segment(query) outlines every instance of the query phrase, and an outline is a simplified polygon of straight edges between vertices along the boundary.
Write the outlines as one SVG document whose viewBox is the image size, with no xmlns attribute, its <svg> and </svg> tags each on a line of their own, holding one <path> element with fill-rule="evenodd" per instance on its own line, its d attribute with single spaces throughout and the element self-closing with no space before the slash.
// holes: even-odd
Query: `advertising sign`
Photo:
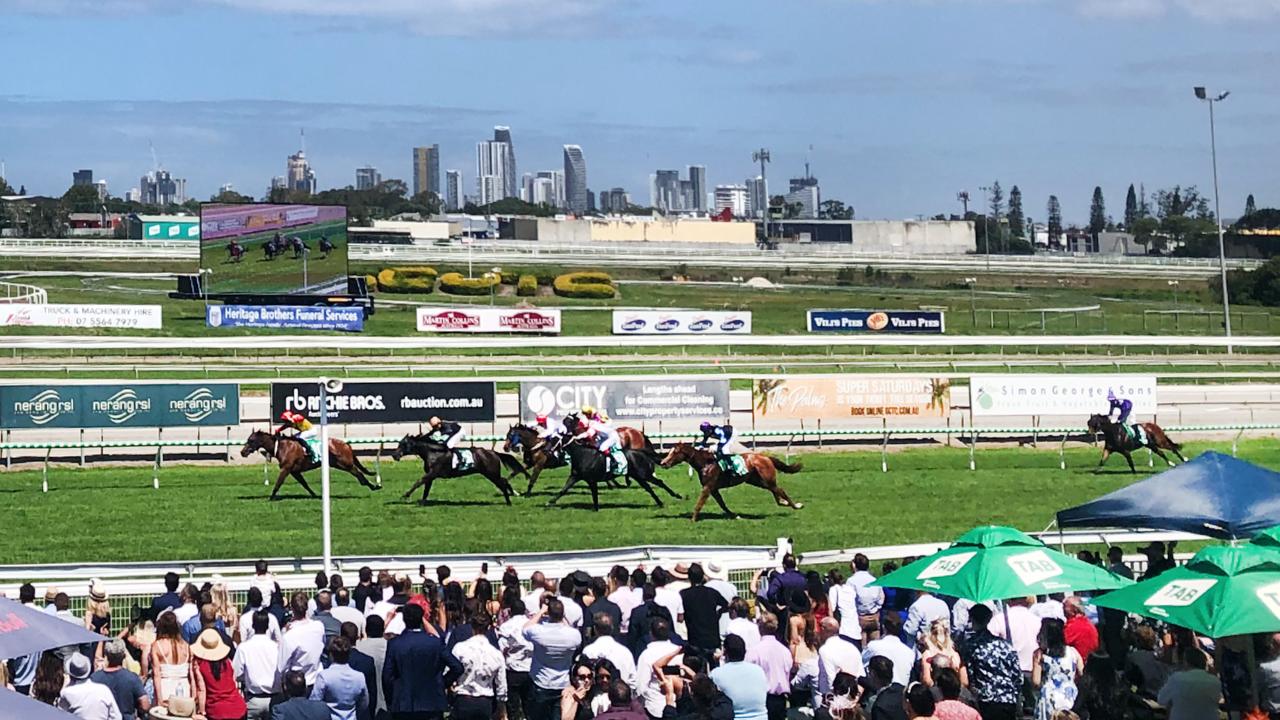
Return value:
<svg viewBox="0 0 1280 720">
<path fill-rule="evenodd" d="M 227 327 L 282 328 L 320 330 L 363 331 L 364 308 L 347 306 L 271 306 L 229 305 L 209 305 L 206 309 L 207 325 L 212 328 Z"/>
<path fill-rule="evenodd" d="M 417 329 L 422 332 L 459 333 L 531 333 L 558 334 L 561 330 L 561 313 L 559 309 L 479 308 L 437 308 L 419 307 L 417 311 Z"/>
<path fill-rule="evenodd" d="M 341 424 L 380 424 L 425 422 L 432 416 L 459 422 L 493 422 L 495 418 L 495 385 L 491 382 L 462 381 L 456 382 L 443 381 L 439 382 L 346 382 L 341 393 L 327 395 L 330 422 Z M 304 413 L 313 423 L 318 422 L 320 415 L 319 389 L 316 383 L 294 382 L 279 382 L 271 385 L 272 417 L 278 417 L 285 409 Z"/>
<path fill-rule="evenodd" d="M 834 420 L 865 417 L 946 417 L 950 408 L 950 383 L 947 379 L 888 375 L 852 375 L 840 377 L 806 376 L 756 380 L 753 384 L 753 410 L 757 418 L 796 420 Z"/>
<path fill-rule="evenodd" d="M 750 334 L 752 329 L 751 312 L 697 311 L 624 311 L 614 310 L 612 316 L 613 334 L 625 335 L 636 334 L 661 335 L 689 334 L 700 335 L 739 334 Z"/>
<path fill-rule="evenodd" d="M 941 334 L 945 332 L 944 312 L 938 311 L 902 311 L 894 310 L 886 311 L 849 309 L 851 310 L 809 310 L 807 314 L 808 332 L 898 333 Z"/>
<path fill-rule="evenodd" d="M 162 325 L 162 314 L 160 305 L 52 304 L 0 304 L 0 326 L 19 326 L 73 328 L 107 328 L 160 329 Z"/>
<path fill-rule="evenodd" d="M 1083 418 L 1095 413 L 1105 414 L 1109 407 L 1107 398 L 1110 393 L 1133 402 L 1135 414 L 1150 414 L 1155 412 L 1157 404 L 1157 384 L 1154 376 L 1120 375 L 982 375 L 970 377 L 970 387 L 972 414 L 978 416 L 1019 415 L 1023 416 L 1074 415 Z"/>
<path fill-rule="evenodd" d="M 59 385 L 0 385 L 0 428 L 82 428 L 216 426 L 238 425 L 240 421 L 238 385 L 215 382 L 211 384 Z"/>
<path fill-rule="evenodd" d="M 652 381 L 635 381 L 587 380 L 556 382 L 524 382 L 520 383 L 521 419 L 526 422 L 534 420 L 537 415 L 544 414 L 558 419 L 587 405 L 596 406 L 617 423 L 642 420 L 701 419 L 717 420 L 729 417 L 729 380 L 665 378 Z"/>
</svg>

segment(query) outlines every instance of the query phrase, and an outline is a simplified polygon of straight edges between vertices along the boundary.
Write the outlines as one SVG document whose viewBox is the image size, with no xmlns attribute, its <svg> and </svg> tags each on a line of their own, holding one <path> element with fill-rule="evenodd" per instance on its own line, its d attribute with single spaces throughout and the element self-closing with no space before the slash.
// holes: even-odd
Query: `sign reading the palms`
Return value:
<svg viewBox="0 0 1280 720">
<path fill-rule="evenodd" d="M 823 376 L 758 379 L 753 386 L 753 411 L 758 418 L 829 420 L 870 417 L 946 417 L 950 409 L 950 381 L 942 378 L 867 375 Z"/>
</svg>

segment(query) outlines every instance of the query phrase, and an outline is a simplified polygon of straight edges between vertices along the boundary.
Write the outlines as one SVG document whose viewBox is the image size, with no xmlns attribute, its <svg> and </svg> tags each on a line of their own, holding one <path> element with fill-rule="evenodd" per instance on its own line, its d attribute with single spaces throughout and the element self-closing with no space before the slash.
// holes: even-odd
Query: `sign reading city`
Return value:
<svg viewBox="0 0 1280 720">
<path fill-rule="evenodd" d="M 214 383 L 206 384 L 62 385 L 0 385 L 0 427 L 11 429 L 38 428 L 175 427 L 190 426 L 226 426 L 240 424 L 239 388 L 235 384 Z"/>
<path fill-rule="evenodd" d="M 525 333 L 558 334 L 561 330 L 561 312 L 557 309 L 497 308 L 439 308 L 419 307 L 417 311 L 417 329 L 422 332 L 455 333 Z"/>
<path fill-rule="evenodd" d="M 941 334 L 945 332 L 944 314 L 940 311 L 904 311 L 892 310 L 888 311 L 852 309 L 848 310 L 809 310 L 807 314 L 809 332 L 891 333 Z"/>
<path fill-rule="evenodd" d="M 521 419 L 527 422 L 539 415 L 546 415 L 558 419 L 587 405 L 600 409 L 616 422 L 642 420 L 703 419 L 723 419 L 729 416 L 729 381 L 716 379 L 665 378 L 652 381 L 632 381 L 592 380 L 537 382 L 520 383 Z"/>
<path fill-rule="evenodd" d="M 649 335 L 697 335 L 750 334 L 752 329 L 752 316 L 750 312 L 698 311 L 629 311 L 615 310 L 612 314 L 612 332 L 616 335 L 644 334 Z"/>
<path fill-rule="evenodd" d="M 493 382 L 464 381 L 410 382 L 345 382 L 342 392 L 326 394 L 330 422 L 337 424 L 368 424 L 423 423 L 433 416 L 459 422 L 493 422 L 495 418 L 495 386 Z M 318 385 L 313 382 L 278 382 L 271 385 L 272 417 L 277 417 L 285 410 L 301 412 L 314 423 L 320 419 L 320 399 Z"/>
<path fill-rule="evenodd" d="M 364 312 L 363 307 L 349 306 L 293 306 L 207 305 L 206 310 L 207 325 L 212 328 L 231 327 L 275 328 L 321 330 L 334 330 L 358 332 L 363 330 Z"/>
<path fill-rule="evenodd" d="M 1135 414 L 1149 415 L 1155 412 L 1157 405 L 1157 384 L 1155 376 L 1123 375 L 1016 375 L 981 375 L 970 377 L 970 387 L 972 412 L 974 416 L 1022 415 L 1029 416 L 1064 415 L 1085 418 L 1094 413 L 1106 414 L 1109 410 L 1108 395 L 1113 395 L 1133 402 Z"/>
</svg>

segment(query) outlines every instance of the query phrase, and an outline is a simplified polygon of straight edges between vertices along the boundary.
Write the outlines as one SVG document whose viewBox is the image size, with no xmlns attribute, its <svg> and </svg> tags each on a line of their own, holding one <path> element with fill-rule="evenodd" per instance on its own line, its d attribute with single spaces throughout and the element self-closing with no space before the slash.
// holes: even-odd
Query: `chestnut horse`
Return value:
<svg viewBox="0 0 1280 720">
<path fill-rule="evenodd" d="M 277 462 L 281 470 L 268 500 L 279 500 L 279 491 L 286 477 L 293 476 L 312 497 L 318 497 L 305 480 L 304 473 L 320 467 L 320 463 L 312 461 L 303 441 L 289 436 L 275 435 L 266 431 L 258 430 L 251 433 L 241 450 L 241 456 L 246 457 L 255 452 L 262 452 L 264 456 Z M 372 490 L 382 490 L 381 485 L 377 485 L 370 479 L 375 474 L 363 466 L 349 444 L 336 438 L 330 438 L 329 457 L 331 467 L 352 474 L 366 487 Z"/>
<path fill-rule="evenodd" d="M 1088 419 L 1087 426 L 1091 434 L 1104 436 L 1104 447 L 1102 457 L 1094 472 L 1098 473 L 1113 452 L 1122 455 L 1126 460 L 1132 472 L 1137 473 L 1130 453 L 1144 447 L 1150 450 L 1172 467 L 1173 463 L 1161 450 L 1167 450 L 1173 453 L 1185 464 L 1186 459 L 1181 453 L 1181 446 L 1170 439 L 1163 429 L 1153 422 L 1134 423 L 1145 431 L 1145 443 L 1138 440 L 1121 424 L 1112 422 L 1106 415 L 1094 414 Z"/>
<path fill-rule="evenodd" d="M 802 470 L 802 463 L 789 464 L 775 457 L 759 453 L 748 453 L 741 455 L 747 467 L 746 475 L 725 476 L 715 455 L 710 451 L 697 448 L 688 443 L 678 443 L 659 464 L 663 467 L 668 468 L 685 461 L 698 472 L 702 488 L 692 514 L 692 520 L 696 521 L 708 497 L 713 497 L 724 512 L 734 518 L 739 517 L 728 509 L 720 493 L 722 489 L 745 483 L 771 491 L 778 506 L 801 509 L 803 504 L 792 500 L 777 483 L 777 472 L 793 474 Z"/>
</svg>

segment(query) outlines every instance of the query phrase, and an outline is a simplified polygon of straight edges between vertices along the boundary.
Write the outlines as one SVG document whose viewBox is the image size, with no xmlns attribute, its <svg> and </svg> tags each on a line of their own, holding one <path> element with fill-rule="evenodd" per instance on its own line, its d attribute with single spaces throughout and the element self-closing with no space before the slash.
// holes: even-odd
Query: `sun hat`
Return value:
<svg viewBox="0 0 1280 720">
<path fill-rule="evenodd" d="M 107 600 L 108 596 L 105 586 L 100 579 L 94 578 L 90 580 L 89 591 L 89 595 L 91 599 L 97 602 L 103 602 Z"/>
<path fill-rule="evenodd" d="M 212 662 L 217 662 L 226 658 L 230 652 L 230 648 L 224 641 L 216 629 L 208 628 L 200 633 L 195 642 L 191 644 L 191 654 L 200 659 Z"/>
<path fill-rule="evenodd" d="M 728 576 L 727 570 L 720 562 L 712 560 L 703 565 L 706 576 L 711 579 L 720 580 L 727 580 Z"/>
<path fill-rule="evenodd" d="M 92 664 L 86 656 L 78 652 L 68 659 L 66 665 L 66 674 L 73 679 L 80 680 L 88 678 L 92 671 Z"/>
<path fill-rule="evenodd" d="M 54 602 L 56 597 L 61 592 L 57 586 L 49 585 L 46 589 L 44 596 L 45 602 L 50 604 Z"/>
<path fill-rule="evenodd" d="M 196 707 L 194 698 L 183 696 L 170 697 L 166 702 L 167 707 L 163 705 L 153 707 L 150 712 L 150 717 L 154 720 L 167 720 L 192 718 L 195 714 Z"/>
<path fill-rule="evenodd" d="M 677 580 L 687 580 L 688 576 L 689 564 L 682 562 L 678 562 L 668 573 L 671 577 Z"/>
</svg>

